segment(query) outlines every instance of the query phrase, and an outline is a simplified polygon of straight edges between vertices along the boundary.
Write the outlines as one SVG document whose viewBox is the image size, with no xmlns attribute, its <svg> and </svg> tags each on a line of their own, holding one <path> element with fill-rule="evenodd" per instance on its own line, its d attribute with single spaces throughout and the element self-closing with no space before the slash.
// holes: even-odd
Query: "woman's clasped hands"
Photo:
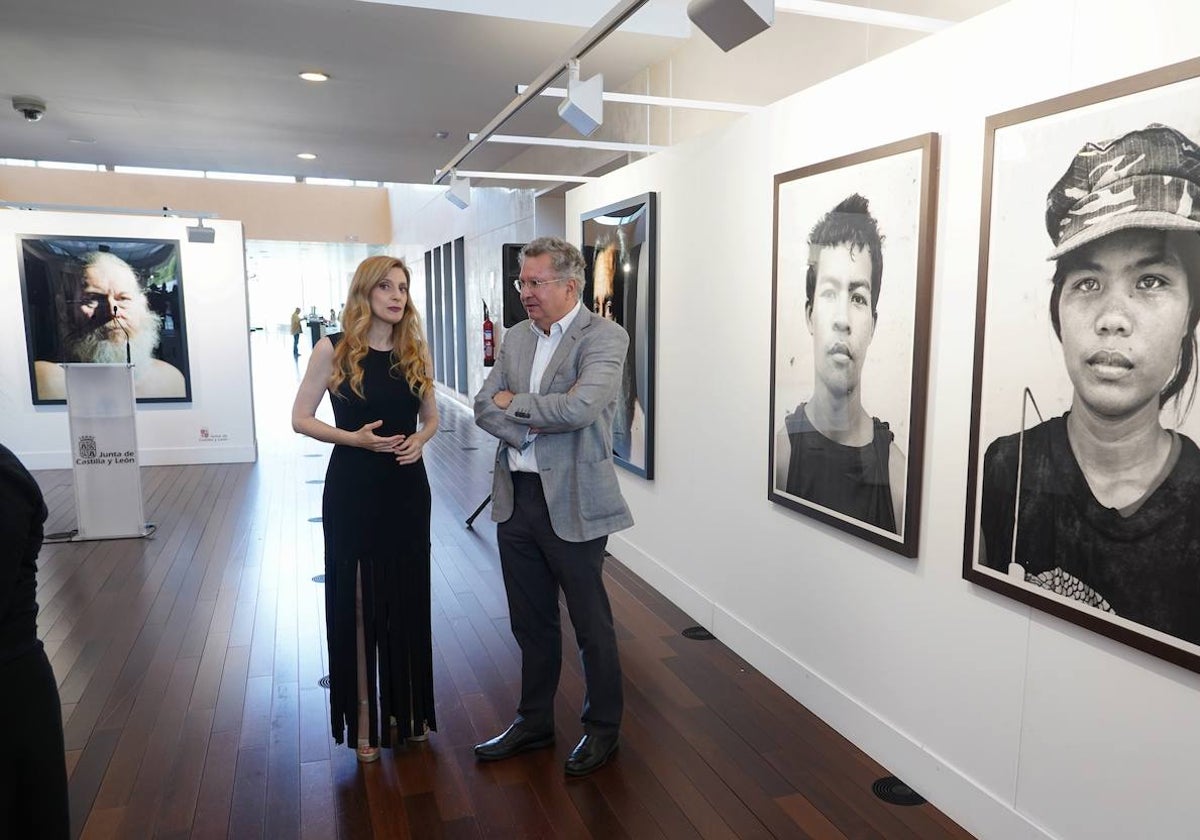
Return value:
<svg viewBox="0 0 1200 840">
<path fill-rule="evenodd" d="M 411 464 L 420 459 L 423 451 L 423 439 L 417 435 L 399 435 L 379 436 L 373 431 L 382 425 L 382 419 L 365 424 L 353 433 L 354 444 L 359 447 L 382 453 L 394 453 L 398 464 Z"/>
</svg>

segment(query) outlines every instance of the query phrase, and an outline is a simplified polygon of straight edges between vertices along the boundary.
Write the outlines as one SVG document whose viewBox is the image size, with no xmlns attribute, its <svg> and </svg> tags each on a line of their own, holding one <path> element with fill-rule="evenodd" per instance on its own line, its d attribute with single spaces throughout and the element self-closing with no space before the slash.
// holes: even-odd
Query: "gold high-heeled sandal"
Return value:
<svg viewBox="0 0 1200 840">
<path fill-rule="evenodd" d="M 371 763 L 377 761 L 380 757 L 380 748 L 370 746 L 369 738 L 360 738 L 356 750 L 356 756 L 359 763 Z M 369 705 L 367 701 L 359 701 L 359 706 L 364 708 Z"/>
<path fill-rule="evenodd" d="M 360 739 L 356 752 L 357 760 L 361 763 L 371 763 L 377 761 L 380 757 L 380 748 L 370 746 L 369 739 Z"/>
<path fill-rule="evenodd" d="M 416 734 L 409 736 L 406 740 L 414 742 L 424 742 L 428 740 L 430 732 L 430 729 L 427 722 L 422 721 L 421 734 Z"/>
</svg>

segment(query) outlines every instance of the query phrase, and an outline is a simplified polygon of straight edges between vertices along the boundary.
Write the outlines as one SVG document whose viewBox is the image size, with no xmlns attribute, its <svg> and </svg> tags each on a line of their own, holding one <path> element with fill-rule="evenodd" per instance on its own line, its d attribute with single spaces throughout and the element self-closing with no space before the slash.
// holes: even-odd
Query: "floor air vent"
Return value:
<svg viewBox="0 0 1200 840">
<path fill-rule="evenodd" d="M 876 780 L 872 785 L 872 791 L 880 799 L 890 804 L 905 806 L 914 806 L 924 804 L 926 800 L 914 791 L 910 787 L 893 775 Z"/>
</svg>

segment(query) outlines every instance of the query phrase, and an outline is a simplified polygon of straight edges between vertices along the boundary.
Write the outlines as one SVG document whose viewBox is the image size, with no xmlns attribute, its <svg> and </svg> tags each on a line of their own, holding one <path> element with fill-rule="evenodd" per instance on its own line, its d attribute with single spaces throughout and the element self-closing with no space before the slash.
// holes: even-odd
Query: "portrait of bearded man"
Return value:
<svg viewBox="0 0 1200 840">
<path fill-rule="evenodd" d="M 48 272 L 48 294 L 43 297 L 53 303 L 54 314 L 42 313 L 41 322 L 49 326 L 52 320 L 55 341 L 41 341 L 37 347 L 33 367 L 36 401 L 65 399 L 65 372 L 60 363 L 133 363 L 135 395 L 140 399 L 187 399 L 188 389 L 184 371 L 161 357 L 164 334 L 176 332 L 168 303 L 168 321 L 152 307 L 145 282 L 128 262 L 109 250 L 92 250 L 57 261 L 56 271 Z"/>
</svg>

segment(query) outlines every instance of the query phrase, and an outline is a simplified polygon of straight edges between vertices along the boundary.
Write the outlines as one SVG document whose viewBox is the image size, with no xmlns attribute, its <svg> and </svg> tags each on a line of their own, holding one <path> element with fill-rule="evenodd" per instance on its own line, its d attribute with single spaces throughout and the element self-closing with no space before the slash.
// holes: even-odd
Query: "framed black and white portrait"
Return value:
<svg viewBox="0 0 1200 840">
<path fill-rule="evenodd" d="M 613 430 L 614 459 L 617 464 L 647 479 L 653 479 L 654 459 L 653 419 L 654 404 L 656 271 L 657 267 L 656 193 L 648 193 L 581 214 L 582 250 L 587 265 L 583 301 L 594 312 L 621 325 L 629 332 L 630 340 Z"/>
<path fill-rule="evenodd" d="M 1197 381 L 1196 327 L 1200 312 L 1200 61 L 1192 61 L 990 117 L 987 121 L 964 568 L 966 579 L 1183 666 L 1200 671 L 1200 449 L 1200 415 L 1193 410 Z"/>
<path fill-rule="evenodd" d="M 179 242 L 175 240 L 24 235 L 18 237 L 22 299 L 31 389 L 34 404 L 65 403 L 65 379 L 61 363 L 133 363 L 135 394 L 138 402 L 190 402 L 191 396 Z"/>
<path fill-rule="evenodd" d="M 910 558 L 917 554 L 928 354 L 938 142 L 935 134 L 926 134 L 776 175 L 774 186 L 774 246 L 768 499 Z"/>
</svg>

